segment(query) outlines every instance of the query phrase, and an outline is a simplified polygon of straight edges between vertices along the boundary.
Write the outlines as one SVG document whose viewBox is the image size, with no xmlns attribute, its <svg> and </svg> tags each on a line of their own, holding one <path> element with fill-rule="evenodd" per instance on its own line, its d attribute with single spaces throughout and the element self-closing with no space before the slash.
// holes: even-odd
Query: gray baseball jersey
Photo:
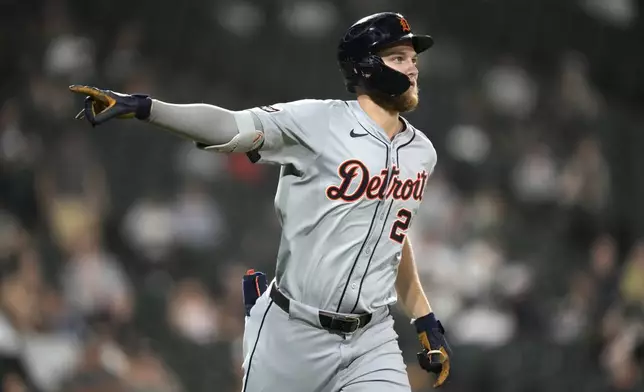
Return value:
<svg viewBox="0 0 644 392">
<path fill-rule="evenodd" d="M 254 160 L 282 166 L 274 203 L 283 230 L 277 259 L 276 280 L 278 287 L 288 296 L 307 305 L 331 312 L 348 313 L 372 312 L 396 301 L 395 280 L 404 239 L 423 196 L 427 181 L 434 168 L 437 158 L 435 149 L 426 136 L 404 120 L 405 129 L 390 140 L 386 134 L 362 109 L 357 101 L 325 100 L 302 100 L 249 109 L 261 122 L 265 139 Z"/>
</svg>

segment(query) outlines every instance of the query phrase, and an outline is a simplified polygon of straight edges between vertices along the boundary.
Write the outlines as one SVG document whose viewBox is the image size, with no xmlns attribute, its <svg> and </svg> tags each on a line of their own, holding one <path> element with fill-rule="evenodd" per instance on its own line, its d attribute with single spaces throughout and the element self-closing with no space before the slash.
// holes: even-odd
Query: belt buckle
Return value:
<svg viewBox="0 0 644 392">
<path fill-rule="evenodd" d="M 360 317 L 356 317 L 355 320 L 355 327 L 353 331 L 351 333 L 355 332 L 360 329 L 361 325 L 361 321 Z"/>
<path fill-rule="evenodd" d="M 343 315 L 324 311 L 319 311 L 320 316 L 324 316 L 329 318 L 330 322 L 326 329 L 330 331 L 335 332 L 346 334 L 351 334 L 355 332 L 360 328 L 361 324 L 360 316 L 347 315 Z"/>
<path fill-rule="evenodd" d="M 336 319 L 345 323 L 349 326 L 347 331 L 343 330 L 342 331 L 343 333 L 350 334 L 354 333 L 360 328 L 360 324 L 361 322 L 360 317 L 348 316 L 336 316 Z"/>
</svg>

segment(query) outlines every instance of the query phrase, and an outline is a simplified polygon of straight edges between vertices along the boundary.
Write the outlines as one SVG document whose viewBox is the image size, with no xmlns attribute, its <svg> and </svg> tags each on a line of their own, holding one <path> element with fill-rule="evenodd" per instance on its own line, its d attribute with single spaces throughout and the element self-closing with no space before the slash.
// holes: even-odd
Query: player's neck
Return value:
<svg viewBox="0 0 644 392">
<path fill-rule="evenodd" d="M 398 112 L 388 110 L 380 106 L 376 103 L 367 95 L 359 95 L 357 98 L 358 103 L 368 116 L 385 131 L 389 138 L 392 139 L 402 129 L 403 125 L 400 120 Z"/>
</svg>

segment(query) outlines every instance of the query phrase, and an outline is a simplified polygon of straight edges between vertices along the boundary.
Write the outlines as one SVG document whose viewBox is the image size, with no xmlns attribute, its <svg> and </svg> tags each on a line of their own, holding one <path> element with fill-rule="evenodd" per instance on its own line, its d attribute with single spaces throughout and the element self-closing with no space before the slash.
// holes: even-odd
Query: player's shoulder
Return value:
<svg viewBox="0 0 644 392">
<path fill-rule="evenodd" d="M 424 150 L 427 157 L 435 163 L 437 160 L 437 153 L 435 148 L 432 142 L 425 132 L 424 132 L 412 125 L 409 121 L 405 119 L 406 124 L 414 133 L 414 138 L 412 142 L 420 148 Z"/>
<path fill-rule="evenodd" d="M 275 113 L 284 111 L 295 112 L 302 112 L 309 113 L 318 111 L 319 112 L 330 110 L 341 105 L 343 101 L 332 99 L 319 99 L 308 98 L 277 103 L 270 105 L 259 106 L 257 109 L 268 113 Z"/>
<path fill-rule="evenodd" d="M 435 149 L 433 144 L 428 136 L 422 131 L 416 127 L 407 120 L 405 119 L 406 124 L 414 133 L 414 141 L 423 147 L 434 152 L 435 155 Z"/>
</svg>

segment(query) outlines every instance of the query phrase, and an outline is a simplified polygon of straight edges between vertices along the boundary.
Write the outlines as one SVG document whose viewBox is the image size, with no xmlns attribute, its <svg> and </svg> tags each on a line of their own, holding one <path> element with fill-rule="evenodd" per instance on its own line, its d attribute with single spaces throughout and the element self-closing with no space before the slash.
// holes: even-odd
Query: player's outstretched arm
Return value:
<svg viewBox="0 0 644 392">
<path fill-rule="evenodd" d="M 436 319 L 420 282 L 411 244 L 407 236 L 403 243 L 402 255 L 396 282 L 396 288 L 400 303 L 407 313 L 412 319 L 417 331 L 423 350 L 416 355 L 420 365 L 424 370 L 438 375 L 433 387 L 440 387 L 447 379 L 449 375 L 451 350 L 444 336 L 445 331 L 441 323 Z"/>
<path fill-rule="evenodd" d="M 94 126 L 102 124 L 113 119 L 127 119 L 134 118 L 151 123 L 167 130 L 177 135 L 208 146 L 212 150 L 223 152 L 248 152 L 258 147 L 262 140 L 261 124 L 249 111 L 236 112 L 212 105 L 204 104 L 172 104 L 153 99 L 146 95 L 140 94 L 124 94 L 87 86 L 73 85 L 69 87 L 72 92 L 85 95 L 85 107 L 77 114 L 76 119 L 86 119 Z"/>
</svg>

